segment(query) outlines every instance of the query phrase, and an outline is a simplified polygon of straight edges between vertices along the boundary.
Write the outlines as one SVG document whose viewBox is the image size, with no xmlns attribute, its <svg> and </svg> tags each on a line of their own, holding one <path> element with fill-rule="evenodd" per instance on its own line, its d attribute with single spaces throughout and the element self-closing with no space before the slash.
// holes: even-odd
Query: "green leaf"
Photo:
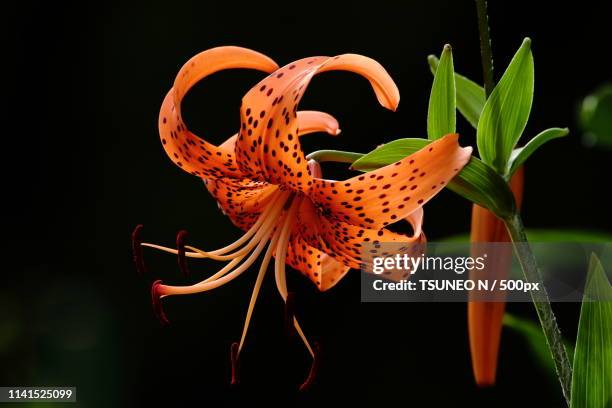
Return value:
<svg viewBox="0 0 612 408">
<path fill-rule="evenodd" d="M 534 76 L 533 58 L 530 48 L 531 40 L 527 37 L 513 58 L 500 81 L 494 89 L 484 106 L 477 128 L 477 143 L 480 155 L 483 161 L 493 167 L 498 173 L 506 175 L 508 169 L 508 161 L 512 151 L 524 130 L 530 113 L 533 96 Z"/>
<path fill-rule="evenodd" d="M 504 179 L 500 176 L 490 167 L 473 156 L 468 163 L 449 183 L 447 187 L 467 199 L 490 210 L 503 219 L 515 212 L 515 203 L 513 195 Z M 428 145 L 432 141 L 424 139 L 410 138 L 408 139 L 397 139 L 374 150 L 353 163 L 352 168 L 363 171 L 371 171 L 398 161 Z"/>
<path fill-rule="evenodd" d="M 462 75 L 455 73 L 456 95 L 456 104 L 459 111 L 474 128 L 477 128 L 479 119 L 486 100 L 484 88 Z M 435 74 L 439 63 L 438 57 L 433 55 L 428 56 L 428 61 L 432 74 Z"/>
<path fill-rule="evenodd" d="M 452 51 L 451 47 L 447 43 L 444 47 L 439 65 L 435 73 L 429 101 L 429 105 L 427 121 L 427 132 L 429 140 L 435 140 L 445 135 L 456 132 L 456 95 Z"/>
<path fill-rule="evenodd" d="M 431 141 L 426 139 L 416 138 L 404 138 L 395 140 L 378 147 L 372 151 L 366 154 L 351 164 L 352 169 L 366 172 L 371 171 L 398 161 L 411 154 L 427 146 Z"/>
<path fill-rule="evenodd" d="M 503 319 L 503 325 L 514 331 L 522 337 L 528 345 L 529 349 L 540 367 L 541 367 L 550 375 L 550 379 L 555 382 L 557 381 L 556 369 L 543 332 L 538 322 L 506 313 Z M 569 355 L 572 359 L 573 349 L 569 342 L 563 341 Z"/>
<path fill-rule="evenodd" d="M 524 146 L 513 150 L 510 159 L 510 169 L 509 174 L 512 175 L 531 155 L 534 152 L 541 146 L 552 139 L 563 137 L 569 135 L 569 130 L 566 128 L 551 128 L 541 132 L 533 138 Z"/>
<path fill-rule="evenodd" d="M 612 403 L 612 288 L 603 268 L 596 255 L 592 253 L 590 262 L 581 311 L 573 367 L 571 402 L 571 408 L 601 408 L 610 407 Z"/>
</svg>

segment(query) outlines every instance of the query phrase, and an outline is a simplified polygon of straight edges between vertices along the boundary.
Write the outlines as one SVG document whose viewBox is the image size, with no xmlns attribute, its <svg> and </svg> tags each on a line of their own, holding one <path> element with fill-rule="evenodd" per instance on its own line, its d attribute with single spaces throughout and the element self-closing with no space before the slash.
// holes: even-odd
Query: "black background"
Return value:
<svg viewBox="0 0 612 408">
<path fill-rule="evenodd" d="M 306 56 L 355 52 L 377 59 L 396 80 L 403 98 L 396 114 L 379 107 L 366 81 L 348 73 L 327 73 L 314 80 L 300 108 L 333 112 L 344 131 L 337 140 L 321 134 L 305 138 L 304 149 L 337 148 L 362 152 L 398 137 L 425 137 L 428 94 L 432 79 L 425 56 L 440 52 L 444 43 L 452 43 L 456 70 L 479 81 L 481 77 L 475 8 L 472 1 L 338 3 L 334 2 L 212 2 L 200 1 L 67 3 L 26 1 L 3 13 L 8 58 L 2 58 L 9 71 L 3 79 L 7 117 L 3 121 L 4 234 L 7 239 L 0 292 L 0 384 L 5 385 L 76 385 L 81 407 L 180 405 L 295 404 L 348 403 L 373 406 L 532 406 L 562 406 L 560 388 L 534 360 L 519 337 L 504 331 L 497 387 L 480 391 L 473 383 L 467 341 L 465 304 L 360 304 L 358 273 L 352 273 L 331 291 L 322 293 L 293 273 L 288 283 L 298 295 L 298 313 L 308 334 L 322 343 L 324 358 L 319 380 L 309 393 L 296 392 L 311 363 L 299 342 L 284 339 L 282 303 L 270 281 L 265 282 L 242 359 L 242 385 L 233 391 L 229 386 L 229 345 L 239 337 L 255 271 L 225 287 L 202 295 L 168 299 L 164 305 L 173 325 L 162 330 L 150 311 L 149 291 L 150 278 L 185 284 L 173 257 L 146 251 L 151 277 L 137 277 L 131 263 L 129 235 L 135 224 L 144 223 L 146 240 L 172 245 L 176 232 L 185 227 L 200 247 L 215 248 L 239 236 L 197 179 L 182 172 L 165 157 L 156 131 L 159 104 L 181 65 L 195 53 L 217 45 L 241 45 L 266 53 L 281 65 Z M 608 202 L 603 198 L 612 154 L 582 147 L 575 119 L 578 101 L 611 76 L 609 18 L 598 2 L 540 4 L 530 1 L 490 3 L 493 45 L 498 75 L 526 36 L 532 37 L 536 71 L 534 108 L 525 134 L 531 136 L 550 126 L 570 126 L 573 135 L 541 149 L 528 164 L 523 218 L 529 227 L 612 231 Z M 217 144 L 237 130 L 239 97 L 264 75 L 250 71 L 229 71 L 214 75 L 194 88 L 184 102 L 186 120 L 194 132 Z M 427 205 L 425 227 L 430 240 L 468 231 L 470 204 L 447 191 Z M 563 331 L 572 342 L 575 337 L 579 304 L 555 305 Z M 462 144 L 474 144 L 474 130 L 461 119 Z M 211 272 L 216 263 L 191 264 L 197 278 Z M 534 317 L 531 304 L 509 305 L 514 313 Z M 351 175 L 338 165 L 325 170 L 337 178 Z"/>
</svg>

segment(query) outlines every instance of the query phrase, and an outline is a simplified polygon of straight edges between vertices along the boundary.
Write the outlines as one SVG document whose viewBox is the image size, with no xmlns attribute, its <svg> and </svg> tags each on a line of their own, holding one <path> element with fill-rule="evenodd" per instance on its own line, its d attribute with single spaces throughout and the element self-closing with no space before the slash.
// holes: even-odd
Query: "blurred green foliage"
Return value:
<svg viewBox="0 0 612 408">
<path fill-rule="evenodd" d="M 583 141 L 588 146 L 595 146 L 610 149 L 612 149 L 612 83 L 608 83 L 601 86 L 591 94 L 585 97 L 582 101 L 579 108 L 579 122 L 583 132 Z"/>
<path fill-rule="evenodd" d="M 526 343 L 530 352 L 537 361 L 539 367 L 542 367 L 546 373 L 550 375 L 550 379 L 556 383 L 557 377 L 554 363 L 547 345 L 545 336 L 538 322 L 508 313 L 505 313 L 503 321 L 504 326 L 514 331 L 521 336 Z M 564 341 L 564 345 L 571 359 L 573 359 L 573 355 L 574 351 L 572 346 L 568 341 Z"/>
</svg>

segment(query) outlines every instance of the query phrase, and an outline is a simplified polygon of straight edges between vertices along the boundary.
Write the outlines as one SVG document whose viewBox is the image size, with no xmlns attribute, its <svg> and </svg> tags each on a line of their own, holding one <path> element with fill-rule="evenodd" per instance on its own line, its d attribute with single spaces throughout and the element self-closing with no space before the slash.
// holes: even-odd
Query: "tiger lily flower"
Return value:
<svg viewBox="0 0 612 408">
<path fill-rule="evenodd" d="M 468 328 L 473 371 L 476 384 L 482 387 L 490 386 L 495 383 L 501 332 L 505 307 L 505 302 L 473 302 L 468 302 Z M 511 242 L 504 223 L 491 212 L 483 207 L 473 204 L 470 242 L 476 243 L 499 242 Z M 490 272 L 496 275 L 487 277 L 498 279 L 507 279 L 512 261 L 512 250 L 508 248 L 500 248 L 494 259 L 489 259 L 495 263 L 488 265 Z M 522 201 L 524 178 L 524 168 L 520 167 L 512 177 L 509 184 L 511 189 L 514 194 L 517 208 L 520 208 Z"/>
<path fill-rule="evenodd" d="M 163 322 L 168 322 L 161 308 L 161 299 L 168 296 L 200 293 L 225 285 L 243 273 L 264 253 L 248 307 L 240 341 L 232 345 L 232 381 L 236 382 L 238 358 L 243 346 L 259 290 L 270 262 L 274 257 L 274 273 L 277 289 L 286 304 L 290 299 L 285 274 L 287 264 L 302 273 L 321 291 L 329 290 L 344 277 L 350 268 L 360 268 L 363 242 L 421 242 L 422 206 L 443 188 L 446 183 L 470 160 L 471 148 L 458 146 L 458 135 L 448 135 L 407 158 L 373 172 L 343 181 L 323 180 L 317 163 L 307 161 L 300 144 L 300 136 L 323 131 L 335 136 L 340 132 L 338 122 L 329 114 L 313 111 L 298 111 L 298 105 L 314 74 L 335 70 L 351 71 L 365 77 L 370 83 L 380 104 L 394 111 L 399 103 L 399 92 L 394 82 L 382 66 L 370 58 L 352 54 L 329 57 L 312 57 L 299 60 L 280 68 L 271 59 L 257 52 L 237 47 L 219 47 L 202 52 L 187 62 L 178 73 L 173 86 L 164 99 L 159 116 L 159 130 L 163 146 L 170 159 L 182 169 L 202 179 L 223 212 L 245 234 L 232 244 L 216 250 L 206 251 L 184 244 L 185 234 L 179 233 L 177 249 L 146 243 L 141 244 L 179 255 L 179 265 L 185 269 L 184 258 L 209 258 L 227 262 L 226 266 L 201 282 L 187 286 L 170 286 L 157 281 L 152 285 L 152 300 L 158 316 Z M 181 99 L 194 84 L 214 72 L 232 68 L 251 68 L 270 73 L 241 99 L 239 132 L 219 146 L 214 146 L 189 131 L 181 115 Z M 291 321 L 313 359 L 311 374 L 302 387 L 310 385 L 317 363 L 317 351 L 307 338 L 294 315 Z M 413 226 L 413 236 L 389 231 L 384 227 L 406 218 Z M 140 228 L 135 233 L 135 247 L 140 249 Z M 137 248 L 137 265 L 144 266 Z"/>
</svg>

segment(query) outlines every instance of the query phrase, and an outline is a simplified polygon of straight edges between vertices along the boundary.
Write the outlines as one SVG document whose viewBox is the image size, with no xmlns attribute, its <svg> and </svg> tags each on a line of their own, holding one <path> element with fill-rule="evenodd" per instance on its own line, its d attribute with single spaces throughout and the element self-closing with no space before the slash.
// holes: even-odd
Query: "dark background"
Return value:
<svg viewBox="0 0 612 408">
<path fill-rule="evenodd" d="M 180 66 L 195 53 L 219 45 L 240 45 L 262 51 L 282 65 L 304 56 L 361 53 L 377 59 L 396 80 L 403 98 L 397 113 L 387 112 L 377 104 L 365 80 L 346 73 L 329 73 L 315 78 L 300 108 L 328 111 L 338 118 L 344 133 L 336 141 L 325 135 L 309 136 L 303 144 L 308 151 L 327 147 L 364 152 L 397 137 L 425 137 L 427 101 L 432 78 L 425 57 L 452 43 L 456 70 L 479 81 L 481 77 L 475 9 L 473 1 L 339 3 L 333 2 L 213 2 L 201 1 L 65 3 L 25 1 L 3 13 L 6 75 L 3 82 L 7 116 L 3 121 L 3 231 L 7 240 L 0 292 L 0 385 L 77 385 L 80 407 L 293 404 L 353 403 L 357 405 L 394 406 L 562 406 L 561 389 L 534 360 L 521 338 L 505 330 L 496 388 L 480 390 L 473 384 L 467 341 L 465 304 L 360 304 L 358 273 L 352 272 L 333 290 L 322 294 L 300 276 L 291 275 L 289 285 L 298 295 L 297 311 L 308 334 L 323 344 L 324 358 L 318 384 L 306 395 L 296 392 L 311 364 L 300 344 L 283 337 L 283 306 L 270 280 L 265 281 L 242 358 L 242 385 L 233 391 L 229 386 L 229 345 L 239 337 L 255 270 L 219 290 L 192 297 L 171 298 L 164 302 L 172 325 L 162 330 L 150 311 L 149 286 L 152 278 L 184 284 L 172 256 L 146 251 L 151 276 L 137 277 L 131 262 L 129 235 L 135 223 L 144 223 L 146 240 L 172 245 L 177 231 L 186 227 L 200 247 L 216 248 L 240 236 L 197 179 L 182 172 L 166 158 L 157 135 L 157 114 L 162 99 Z M 541 149 L 528 164 L 524 218 L 528 227 L 612 231 L 608 201 L 603 197 L 610 169 L 611 152 L 584 148 L 576 124 L 576 107 L 580 99 L 611 77 L 609 17 L 596 2 L 538 4 L 530 0 L 489 4 L 496 67 L 499 75 L 525 36 L 532 37 L 536 71 L 534 109 L 525 135 L 531 136 L 550 126 L 570 126 L 573 135 Z M 194 88 L 184 102 L 185 118 L 194 132 L 218 144 L 237 129 L 239 97 L 263 75 L 252 71 L 227 71 L 213 76 Z M 428 205 L 425 228 L 430 240 L 468 231 L 470 204 L 448 191 Z M 579 304 L 556 304 L 561 326 L 570 341 L 574 342 Z M 190 264 L 196 278 L 210 273 L 217 263 Z M 474 144 L 474 131 L 461 119 L 462 144 Z M 533 318 L 531 304 L 512 304 L 512 312 Z M 348 177 L 350 172 L 333 165 L 329 176 Z"/>
</svg>

